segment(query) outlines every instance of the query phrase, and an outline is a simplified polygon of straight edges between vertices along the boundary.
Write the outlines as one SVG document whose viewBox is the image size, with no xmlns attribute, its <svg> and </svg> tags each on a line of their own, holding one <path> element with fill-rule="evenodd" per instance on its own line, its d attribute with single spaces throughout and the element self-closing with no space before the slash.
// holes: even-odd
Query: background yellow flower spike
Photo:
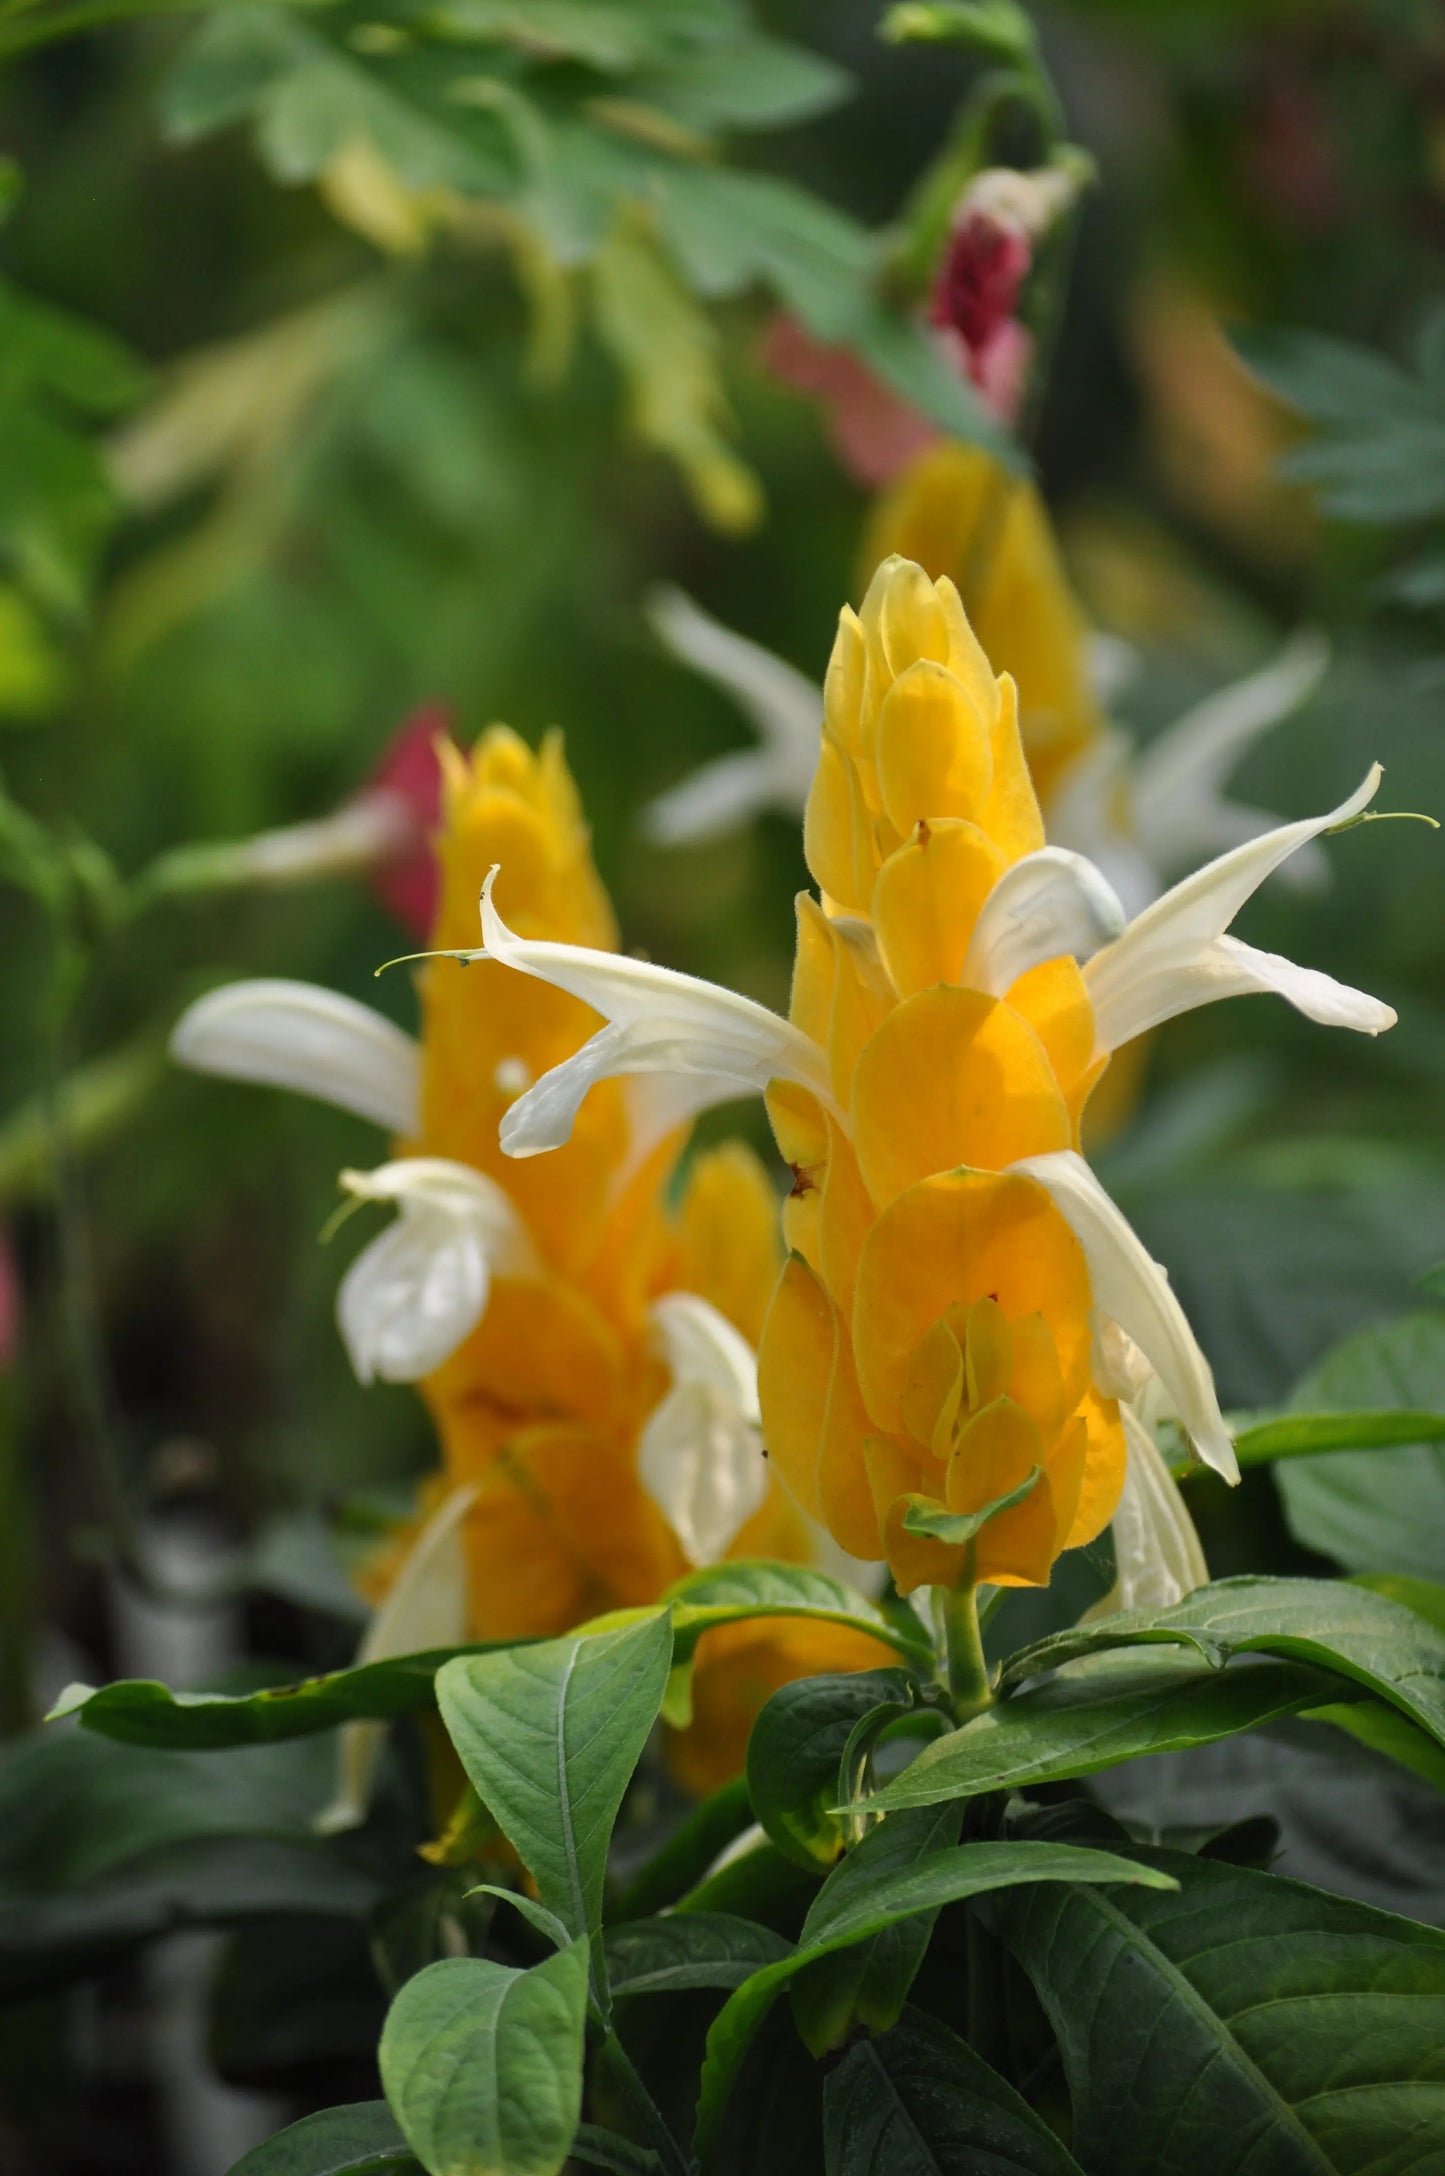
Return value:
<svg viewBox="0 0 1445 2176">
<path fill-rule="evenodd" d="M 858 614 L 844 610 L 827 678 L 821 762 L 808 807 L 804 843 L 823 901 L 800 900 L 792 1021 L 827 1052 L 836 1114 L 803 1087 L 774 1085 L 769 1106 L 796 1184 L 784 1221 L 793 1250 L 763 1331 L 759 1380 L 764 1429 L 779 1473 L 850 1553 L 885 1557 L 904 1591 L 925 1582 L 1046 1583 L 1057 1554 L 1101 1529 L 1121 1490 L 1127 1457 L 1117 1409 L 1090 1381 L 1092 1289 L 1081 1245 L 1040 1184 L 1007 1171 L 1018 1160 L 1076 1149 L 1081 1105 L 1099 1074 L 1088 990 L 1072 957 L 1030 959 L 1006 989 L 980 965 L 980 916 L 999 878 L 1045 842 L 1011 678 L 993 672 L 952 584 L 895 555 L 878 566 Z M 1023 1488 L 966 1546 L 922 1529 L 920 1513 L 970 1516 Z M 1048 536 L 1024 505 L 1014 527 L 1034 581 Z"/>
</svg>

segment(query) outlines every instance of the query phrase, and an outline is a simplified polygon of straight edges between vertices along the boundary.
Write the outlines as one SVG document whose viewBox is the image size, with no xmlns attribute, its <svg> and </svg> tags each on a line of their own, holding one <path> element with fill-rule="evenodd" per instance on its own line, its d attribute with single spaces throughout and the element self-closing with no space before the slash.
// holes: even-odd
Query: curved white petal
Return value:
<svg viewBox="0 0 1445 2176">
<path fill-rule="evenodd" d="M 1330 645 L 1320 634 L 1305 630 L 1293 637 L 1267 667 L 1223 688 L 1189 710 L 1140 754 L 1134 770 L 1133 797 L 1136 822 L 1156 861 L 1163 867 L 1182 865 L 1203 849 L 1223 843 L 1210 828 L 1222 787 L 1231 770 L 1250 746 L 1308 700 L 1329 667 Z"/>
<path fill-rule="evenodd" d="M 1125 1029 L 1119 1040 L 1126 1041 L 1177 1014 L 1228 997 L 1266 992 L 1277 994 L 1318 1024 L 1375 1035 L 1395 1025 L 1397 1015 L 1390 1006 L 1333 978 L 1225 935 L 1136 986 L 1126 1007 L 1117 1004 L 1108 1016 L 1109 1032 Z M 1104 1046 L 1104 1029 L 1099 1029 L 1099 1048 Z"/>
<path fill-rule="evenodd" d="M 523 1158 L 559 1147 L 569 1136 L 583 1097 L 596 1081 L 613 1076 L 653 1073 L 697 1082 L 692 1111 L 764 1090 L 771 1079 L 787 1078 L 807 1087 L 834 1109 L 824 1052 L 792 1025 L 753 1001 L 700 979 L 620 955 L 552 941 L 523 939 L 506 927 L 492 902 L 495 867 L 483 887 L 481 905 L 484 946 L 475 957 L 486 957 L 570 992 L 605 1017 L 607 1024 L 572 1057 L 550 1071 L 510 1107 L 500 1124 L 500 1144 L 507 1155 Z"/>
<path fill-rule="evenodd" d="M 213 991 L 187 1008 L 171 1033 L 170 1053 L 177 1062 L 199 1072 L 295 1090 L 352 1112 L 394 1133 L 406 1135 L 417 1130 L 420 1059 L 415 1040 L 367 1006 L 317 985 L 281 979 L 240 981 Z"/>
<path fill-rule="evenodd" d="M 1183 865 L 1204 856 L 1212 858 L 1279 828 L 1278 814 L 1220 796 L 1200 806 L 1187 848 L 1174 856 L 1174 865 Z M 1319 891 L 1330 881 L 1330 861 L 1317 840 L 1302 845 L 1278 871 L 1280 883 L 1297 891 Z"/>
<path fill-rule="evenodd" d="M 1081 853 L 1104 874 L 1131 916 L 1139 914 L 1158 896 L 1163 884 L 1159 872 L 1131 828 L 1129 781 L 1133 759 L 1133 743 L 1123 732 L 1112 729 L 1105 732 L 1067 768 L 1052 793 L 1045 817 L 1050 842 Z"/>
<path fill-rule="evenodd" d="M 1001 998 L 1020 976 L 1044 961 L 1068 955 L 1085 960 L 1120 934 L 1126 923 L 1125 911 L 1113 887 L 1089 859 L 1060 846 L 1048 846 L 1022 857 L 1000 876 L 981 908 L 971 936 L 961 975 L 963 986 Z"/>
<path fill-rule="evenodd" d="M 1270 980 L 1261 972 L 1245 982 L 1237 953 L 1249 953 L 1250 947 L 1219 947 L 1231 921 L 1251 895 L 1280 864 L 1317 836 L 1363 811 L 1378 787 L 1382 768 L 1374 764 L 1360 788 L 1339 807 L 1319 817 L 1282 826 L 1227 853 L 1178 884 L 1130 923 L 1126 931 L 1089 961 L 1083 972 L 1094 1008 L 1098 1053 L 1113 1050 L 1148 1028 L 1195 1006 L 1246 989 L 1272 988 L 1297 1001 L 1276 970 Z M 1381 1006 L 1370 1015 L 1369 1033 L 1391 1024 Z M 1365 1014 L 1357 1008 L 1343 1024 L 1365 1025 Z"/>
<path fill-rule="evenodd" d="M 391 1589 L 364 1633 L 353 1659 L 356 1666 L 455 1645 L 465 1640 L 467 1625 L 467 1569 L 461 1527 L 477 1491 L 468 1486 L 451 1493 L 420 1532 Z M 365 1721 L 346 1724 L 339 1733 L 335 1797 L 313 1825 L 322 1833 L 334 1833 L 357 1826 L 365 1819 L 374 1769 L 388 1728 L 384 1723 Z"/>
<path fill-rule="evenodd" d="M 639 1442 L 639 1473 L 644 1486 L 666 1516 L 692 1564 L 716 1562 L 765 1498 L 768 1477 L 761 1439 L 755 1355 L 722 1314 L 695 1294 L 668 1294 L 651 1309 L 656 1335 L 673 1376 L 673 1385 L 646 1423 Z"/>
<path fill-rule="evenodd" d="M 1232 1441 L 1219 1407 L 1212 1374 L 1162 1266 L 1156 1263 L 1079 1153 L 1067 1150 L 1021 1159 L 1008 1168 L 1043 1185 L 1078 1238 L 1085 1254 L 1097 1311 L 1115 1320 L 1155 1369 L 1203 1461 L 1232 1483 L 1239 1477 Z"/>
<path fill-rule="evenodd" d="M 644 834 L 655 844 L 669 846 L 707 841 L 733 833 L 766 809 L 780 808 L 796 814 L 802 805 L 788 780 L 782 780 L 769 750 L 745 750 L 723 756 L 700 769 L 643 807 L 641 822 Z"/>
<path fill-rule="evenodd" d="M 676 657 L 728 694 L 753 725 L 763 745 L 744 770 L 745 758 L 725 758 L 653 804 L 644 819 L 653 836 L 668 843 L 718 834 L 758 808 L 772 806 L 801 813 L 816 768 L 820 747 L 823 700 L 821 689 L 790 664 L 718 622 L 679 589 L 664 586 L 652 591 L 647 613 L 656 634 Z"/>
<path fill-rule="evenodd" d="M 476 1326 L 485 1310 L 493 1268 L 523 1270 L 532 1266 L 529 1247 L 509 1200 L 493 1181 L 467 1167 L 436 1158 L 399 1159 L 370 1173 L 343 1172 L 342 1183 L 357 1198 L 398 1203 L 401 1216 L 358 1255 L 343 1278 L 337 1297 L 338 1324 L 359 1380 L 416 1381 L 440 1366 Z"/>
<path fill-rule="evenodd" d="M 1169 1608 L 1209 1580 L 1209 1575 L 1198 1533 L 1179 1489 L 1146 1424 L 1127 1402 L 1119 1407 L 1127 1444 L 1127 1467 L 1123 1491 L 1111 1525 L 1117 1576 L 1111 1593 L 1089 1613 L 1091 1619 L 1121 1610 Z"/>
</svg>

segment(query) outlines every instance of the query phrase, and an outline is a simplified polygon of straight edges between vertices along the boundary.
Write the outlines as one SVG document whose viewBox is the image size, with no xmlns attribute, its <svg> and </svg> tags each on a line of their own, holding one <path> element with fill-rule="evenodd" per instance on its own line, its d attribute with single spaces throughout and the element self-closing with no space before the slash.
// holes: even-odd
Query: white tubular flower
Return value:
<svg viewBox="0 0 1445 2176">
<path fill-rule="evenodd" d="M 642 1483 L 669 1521 L 691 1563 L 698 1565 L 716 1562 L 763 1501 L 768 1483 L 761 1436 L 755 1354 L 734 1327 L 710 1303 L 689 1292 L 674 1292 L 655 1302 L 651 1312 L 658 1341 L 673 1375 L 673 1385 L 645 1425 L 639 1444 L 639 1472 Z"/>
<path fill-rule="evenodd" d="M 467 1626 L 467 1570 L 461 1526 L 477 1492 L 474 1486 L 451 1493 L 419 1533 L 391 1589 L 365 1631 L 354 1656 L 354 1667 L 457 1645 L 465 1639 Z M 358 1721 L 345 1724 L 339 1732 L 335 1796 L 313 1825 L 322 1834 L 336 1833 L 359 1826 L 366 1816 L 374 1772 L 388 1726 L 382 1722 Z"/>
<path fill-rule="evenodd" d="M 1382 773 L 1377 763 L 1356 792 L 1337 808 L 1319 817 L 1281 826 L 1216 859 L 1176 886 L 1131 922 L 1122 935 L 1095 955 L 1083 971 L 1095 1013 L 1097 1054 L 1109 1052 L 1177 1014 L 1225 997 L 1260 991 L 1276 992 L 1317 1023 L 1376 1034 L 1395 1024 L 1392 1008 L 1325 975 L 1250 946 L 1226 934 L 1231 921 L 1266 878 L 1290 856 L 1324 832 L 1362 813 L 1377 789 Z"/>
<path fill-rule="evenodd" d="M 835 1109 L 822 1050 L 793 1025 L 752 1001 L 706 981 L 616 954 L 553 941 L 523 939 L 507 928 L 493 904 L 494 867 L 481 892 L 483 949 L 460 957 L 490 959 L 569 992 L 604 1016 L 608 1023 L 571 1057 L 547 1073 L 509 1108 L 500 1125 L 500 1144 L 506 1154 L 519 1159 L 556 1149 L 569 1138 L 582 1099 L 597 1080 L 628 1075 L 666 1076 L 696 1084 L 669 1104 L 673 1123 L 718 1103 L 763 1091 L 772 1079 L 791 1079 Z"/>
<path fill-rule="evenodd" d="M 170 1041 L 170 1055 L 183 1066 L 207 1074 L 294 1090 L 357 1114 L 396 1134 L 411 1134 L 418 1125 L 420 1058 L 416 1041 L 369 1007 L 325 988 L 297 981 L 268 979 L 237 982 L 213 991 L 188 1007 L 175 1026 Z"/>
<path fill-rule="evenodd" d="M 1239 1479 L 1233 1444 L 1219 1407 L 1212 1374 L 1162 1266 L 1152 1257 L 1078 1152 L 1066 1150 L 1021 1159 L 1007 1168 L 1034 1180 L 1046 1190 L 1082 1245 L 1098 1314 L 1117 1323 L 1156 1371 L 1201 1459 L 1230 1483 Z"/>
<path fill-rule="evenodd" d="M 716 621 L 680 590 L 662 586 L 649 599 L 648 616 L 654 630 L 673 655 L 728 694 L 758 732 L 761 746 L 715 760 L 650 804 L 643 812 L 643 830 L 658 845 L 675 845 L 724 836 L 768 808 L 795 814 L 805 803 L 819 756 L 822 709 L 822 691 L 796 668 Z"/>
<path fill-rule="evenodd" d="M 1067 954 L 1084 961 L 1123 931 L 1127 917 L 1117 894 L 1100 871 L 1084 856 L 1056 846 L 1047 846 L 1023 857 L 1003 873 L 986 899 L 975 924 L 961 974 L 963 986 L 1001 998 L 1019 977 L 1041 962 Z"/>
<path fill-rule="evenodd" d="M 417 1157 L 391 1161 L 370 1172 L 343 1171 L 340 1183 L 358 1200 L 396 1203 L 401 1216 L 357 1257 L 342 1280 L 337 1299 L 338 1324 L 359 1381 L 415 1382 L 441 1365 L 482 1319 L 493 1272 L 524 1274 L 536 1267 L 527 1240 L 510 1201 L 494 1181 L 466 1166 L 441 1158 Z"/>
<path fill-rule="evenodd" d="M 1268 666 L 1219 690 L 1185 713 L 1134 759 L 1131 797 L 1135 824 L 1157 866 L 1164 870 L 1186 867 L 1202 856 L 1237 846 L 1273 828 L 1278 820 L 1271 814 L 1231 800 L 1222 791 L 1230 771 L 1255 742 L 1304 705 L 1319 685 L 1329 665 L 1329 644 L 1320 634 L 1305 630 L 1292 638 Z M 1305 844 L 1292 865 L 1291 874 L 1306 882 L 1324 873 L 1318 849 Z"/>
<path fill-rule="evenodd" d="M 1144 1420 L 1128 1402 L 1119 1406 L 1127 1447 L 1127 1466 L 1123 1492 L 1111 1523 L 1117 1575 L 1111 1592 L 1087 1614 L 1091 1620 L 1122 1610 L 1164 1610 L 1208 1582 L 1209 1575 L 1200 1540 L 1182 1495 Z"/>
</svg>

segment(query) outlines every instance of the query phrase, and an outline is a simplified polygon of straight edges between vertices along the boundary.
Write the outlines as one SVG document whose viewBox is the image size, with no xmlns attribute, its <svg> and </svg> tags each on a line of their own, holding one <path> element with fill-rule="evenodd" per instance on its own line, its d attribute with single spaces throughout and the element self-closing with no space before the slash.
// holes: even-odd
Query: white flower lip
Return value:
<svg viewBox="0 0 1445 2176">
<path fill-rule="evenodd" d="M 354 1666 L 460 1644 L 465 1637 L 467 1621 L 467 1570 L 461 1528 L 478 1490 L 472 1485 L 452 1492 L 422 1529 L 407 1556 L 392 1587 L 358 1644 Z M 313 1825 L 323 1835 L 355 1828 L 365 1819 L 373 1773 L 388 1726 L 383 1722 L 361 1721 L 345 1724 L 339 1734 L 335 1796 Z"/>
<path fill-rule="evenodd" d="M 1117 1322 L 1150 1363 L 1163 1384 L 1201 1459 L 1230 1483 L 1239 1478 L 1232 1440 L 1220 1410 L 1212 1374 L 1162 1266 L 1152 1259 L 1135 1232 L 1077 1151 L 1065 1150 L 1019 1159 L 1008 1170 L 1033 1179 L 1048 1192 L 1084 1250 L 1097 1310 Z"/>
<path fill-rule="evenodd" d="M 1085 966 L 1084 974 L 1096 1018 L 1096 1054 L 1105 1054 L 1180 1013 L 1220 998 L 1258 991 L 1274 991 L 1318 1023 L 1376 1035 L 1395 1024 L 1394 1010 L 1375 998 L 1226 935 L 1230 923 L 1248 899 L 1281 863 L 1321 834 L 1361 813 L 1376 792 L 1382 773 L 1376 763 L 1355 793 L 1333 811 L 1266 832 L 1216 859 L 1158 899 Z"/>
<path fill-rule="evenodd" d="M 714 839 L 735 830 L 757 813 L 774 808 L 793 814 L 805 803 L 819 756 L 823 702 L 821 690 L 799 671 L 769 651 L 721 624 L 679 589 L 663 586 L 651 593 L 647 615 L 657 635 L 677 658 L 728 694 L 757 730 L 761 746 L 720 757 L 654 800 L 643 812 L 643 830 L 655 843 L 668 846 Z"/>
<path fill-rule="evenodd" d="M 1199 1537 L 1182 1495 L 1154 1441 L 1151 1430 L 1128 1402 L 1119 1406 L 1127 1444 L 1127 1466 L 1123 1492 L 1112 1522 L 1117 1577 L 1110 1595 L 1089 1614 L 1100 1617 L 1116 1610 L 1148 1609 L 1154 1611 L 1169 1608 L 1209 1580 L 1209 1574 Z"/>
<path fill-rule="evenodd" d="M 657 1300 L 651 1311 L 655 1334 L 673 1375 L 673 1385 L 645 1424 L 639 1443 L 639 1472 L 644 1486 L 667 1518 L 692 1564 L 717 1562 L 765 1498 L 768 1479 L 761 1438 L 755 1354 L 730 1322 L 698 1295 L 676 1291 Z"/>
<path fill-rule="evenodd" d="M 1088 858 L 1058 846 L 1047 846 L 1021 858 L 1001 875 L 979 911 L 960 977 L 965 987 L 1001 998 L 1021 975 L 1040 963 L 1065 955 L 1086 960 L 1123 931 L 1127 917 L 1115 890 Z"/>
<path fill-rule="evenodd" d="M 346 1109 L 394 1134 L 411 1135 L 418 1126 L 420 1058 L 416 1041 L 371 1008 L 320 986 L 281 978 L 238 981 L 212 991 L 185 1009 L 170 1038 L 170 1055 L 189 1070 L 292 1090 Z"/>
<path fill-rule="evenodd" d="M 360 1253 L 345 1274 L 337 1295 L 338 1325 L 359 1381 L 416 1382 L 440 1366 L 474 1329 L 484 1314 L 494 1270 L 524 1274 L 534 1265 L 527 1240 L 509 1200 L 495 1182 L 468 1167 L 442 1158 L 399 1158 L 368 1173 L 346 1171 L 340 1183 L 357 1199 L 397 1203 L 401 1216 Z"/>
<path fill-rule="evenodd" d="M 483 948 L 467 957 L 490 959 L 569 992 L 604 1016 L 607 1024 L 572 1056 L 546 1074 L 507 1110 L 500 1127 L 500 1146 L 509 1157 L 527 1157 L 559 1148 L 569 1137 L 584 1095 L 597 1080 L 626 1075 L 658 1075 L 695 1083 L 695 1092 L 680 1094 L 672 1110 L 692 1116 L 711 1105 L 760 1092 L 776 1077 L 796 1081 L 835 1109 L 823 1051 L 797 1029 L 762 1006 L 706 981 L 624 956 L 548 940 L 524 940 L 506 927 L 491 900 L 498 869 L 493 868 L 484 884 L 481 900 Z"/>
</svg>

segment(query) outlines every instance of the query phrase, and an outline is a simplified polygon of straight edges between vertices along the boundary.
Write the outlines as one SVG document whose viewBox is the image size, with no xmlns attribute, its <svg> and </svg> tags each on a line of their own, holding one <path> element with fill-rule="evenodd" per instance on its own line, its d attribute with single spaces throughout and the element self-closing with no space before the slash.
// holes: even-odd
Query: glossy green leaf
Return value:
<svg viewBox="0 0 1445 2176">
<path fill-rule="evenodd" d="M 289 2126 L 243 2156 L 231 2169 L 230 2176 L 420 2176 L 420 2166 L 384 2100 L 338 2106 L 317 2112 Z"/>
<path fill-rule="evenodd" d="M 1157 1650 L 1083 1659 L 1026 1693 L 1000 1703 L 929 1745 L 874 1801 L 883 1809 L 931 1805 L 947 1799 L 1084 1776 L 1137 1757 L 1205 1745 L 1339 1696 L 1339 1680 L 1297 1663 L 1265 1662 L 1222 1671 L 1197 1657 L 1162 1655 Z"/>
<path fill-rule="evenodd" d="M 936 1540 L 948 1546 L 963 1546 L 974 1539 L 993 1518 L 1023 1502 L 1031 1493 L 1042 1477 L 1043 1468 L 1035 1465 L 1017 1486 L 970 1513 L 952 1513 L 940 1509 L 926 1496 L 910 1496 L 903 1523 L 907 1532 Z"/>
<path fill-rule="evenodd" d="M 808 1914 L 794 1952 L 757 1973 L 729 1998 L 711 2028 L 699 2102 L 696 2146 L 706 2158 L 741 2064 L 782 1988 L 814 1960 L 873 1937 L 915 1915 L 1020 1882 L 1158 1882 L 1169 1878 L 1131 1859 L 1072 1845 L 1022 1842 L 951 1845 L 945 1839 L 957 1831 L 957 1807 L 944 1806 L 916 1815 L 893 1815 L 877 1827 L 828 1877 Z"/>
<path fill-rule="evenodd" d="M 1411 1610 L 1351 1582 L 1243 1577 L 1211 1583 L 1162 1613 L 1127 1612 L 1051 1636 L 1011 1657 L 1000 1676 L 1003 1690 L 1081 1656 L 1119 1647 L 1161 1642 L 1190 1646 L 1221 1666 L 1236 1654 L 1263 1653 L 1333 1671 L 1396 1706 L 1433 1737 L 1445 1743 L 1445 1637 Z"/>
<path fill-rule="evenodd" d="M 895 1621 L 863 1596 L 827 1574 L 802 1566 L 760 1560 L 731 1562 L 690 1573 L 669 1589 L 664 1599 L 673 1604 L 676 1657 L 685 1660 L 706 1630 L 756 1617 L 801 1617 L 822 1619 L 870 1635 L 918 1666 L 932 1671 L 932 1652 L 921 1624 Z"/>
<path fill-rule="evenodd" d="M 607 1929 L 604 1937 L 609 1985 L 614 1996 L 669 1993 L 692 1989 L 737 1987 L 758 1970 L 789 1953 L 790 1944 L 767 1927 L 734 1914 L 699 1911 L 629 1922 Z"/>
<path fill-rule="evenodd" d="M 834 1810 L 840 1797 L 840 1766 L 859 1726 L 874 1715 L 883 1721 L 909 1710 L 914 1683 L 904 1671 L 882 1670 L 801 1679 L 779 1689 L 766 1703 L 753 1726 L 747 1753 L 747 1786 L 755 1816 L 778 1849 L 810 1870 L 831 1866 L 843 1847 L 843 1830 Z"/>
<path fill-rule="evenodd" d="M 673 1635 L 667 1611 L 658 1611 L 636 1624 L 606 1633 L 579 1634 L 508 1652 L 457 1659 L 438 1673 L 437 1695 L 442 1717 L 469 1777 L 536 1882 L 542 1903 L 577 1938 L 598 1932 L 606 1861 L 612 1827 L 629 1781 L 658 1715 L 670 1668 Z"/>
<path fill-rule="evenodd" d="M 432 1704 L 437 1669 L 457 1655 L 487 1654 L 512 1645 L 506 1642 L 436 1650 L 335 1671 L 294 1683 L 236 1695 L 178 1692 L 150 1680 L 121 1680 L 99 1689 L 72 1684 L 52 1709 L 52 1719 L 74 1714 L 87 1729 L 130 1744 L 172 1749 L 213 1749 L 270 1743 L 307 1735 L 358 1719 L 394 1720 Z"/>
<path fill-rule="evenodd" d="M 886 2035 L 861 2039 L 829 2075 L 825 2092 L 825 2162 L 828 2176 L 982 2176 L 1081 2176 L 1079 2165 L 1035 2111 L 969 2045 L 938 2020 L 916 2009 Z"/>
<path fill-rule="evenodd" d="M 388 2014 L 378 2050 L 385 2093 L 399 2125 L 429 2176 L 557 2176 L 568 2156 L 580 2114 L 588 1976 L 585 1939 L 525 1972 L 476 1958 L 444 1959 L 405 1984 Z"/>
<path fill-rule="evenodd" d="M 987 1914 L 1032 1979 L 1060 2041 L 1074 2107 L 1074 2151 L 1085 2169 L 1115 2176 L 1157 2176 L 1164 2169 L 1230 2176 L 1244 2167 L 1274 2176 L 1421 2176 L 1439 2166 L 1445 2139 L 1445 2077 L 1440 2064 L 1440 2018 L 1445 2015 L 1445 1934 L 1266 1874 L 1152 1850 L 1142 1855 L 1179 1884 L 1173 1892 L 1037 1889 L 999 1898 Z"/>
<path fill-rule="evenodd" d="M 1278 1479 L 1288 1523 L 1299 1540 L 1353 1572 L 1403 1574 L 1426 1580 L 1445 1580 L 1445 1356 L 1445 1314 L 1421 1312 L 1349 1338 L 1322 1361 L 1296 1389 L 1292 1404 L 1307 1409 L 1363 1408 L 1355 1434 L 1348 1409 L 1337 1414 L 1344 1432 L 1322 1448 L 1327 1454 L 1281 1468 Z M 1401 1431 L 1385 1439 L 1370 1431 L 1377 1413 L 1392 1406 Z M 1374 1448 L 1385 1441 L 1397 1448 Z M 1287 1416 L 1273 1426 L 1289 1426 Z"/>
</svg>

